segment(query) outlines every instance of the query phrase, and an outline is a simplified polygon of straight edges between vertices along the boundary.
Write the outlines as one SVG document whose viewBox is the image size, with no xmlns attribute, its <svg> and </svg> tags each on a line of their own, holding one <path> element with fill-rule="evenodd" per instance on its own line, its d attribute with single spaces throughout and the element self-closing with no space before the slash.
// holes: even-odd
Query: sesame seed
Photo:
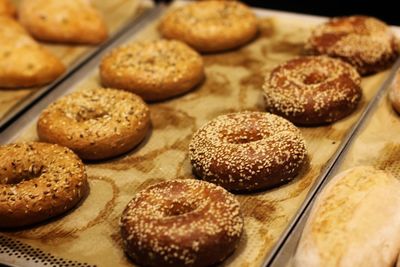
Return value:
<svg viewBox="0 0 400 267">
<path fill-rule="evenodd" d="M 246 190 L 247 191 L 256 190 L 276 185 L 276 180 L 282 176 L 286 178 L 293 178 L 305 162 L 306 154 L 305 142 L 299 130 L 287 120 L 273 114 L 258 112 L 239 112 L 220 116 L 203 126 L 194 134 L 189 147 L 189 156 L 196 174 L 205 180 L 220 185 L 229 190 L 236 191 Z M 291 167 L 287 170 L 283 168 L 287 165 Z"/>
</svg>

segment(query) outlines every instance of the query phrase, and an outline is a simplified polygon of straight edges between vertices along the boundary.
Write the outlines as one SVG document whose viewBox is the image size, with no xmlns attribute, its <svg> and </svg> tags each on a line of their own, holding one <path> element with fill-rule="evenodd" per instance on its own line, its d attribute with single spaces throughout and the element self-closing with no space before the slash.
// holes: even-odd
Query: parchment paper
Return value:
<svg viewBox="0 0 400 267">
<path fill-rule="evenodd" d="M 221 114 L 243 110 L 264 110 L 261 87 L 264 74 L 272 69 L 278 64 L 296 56 L 302 52 L 304 42 L 315 20 L 308 20 L 304 17 L 272 15 L 268 11 L 268 17 L 260 18 L 261 34 L 256 40 L 240 49 L 229 52 L 204 56 L 207 77 L 204 83 L 189 93 L 167 101 L 150 104 L 153 129 L 146 139 L 139 147 L 125 155 L 112 160 L 86 164 L 91 188 L 89 195 L 80 206 L 66 215 L 42 225 L 4 234 L 57 256 L 101 266 L 132 266 L 130 262 L 123 252 L 118 224 L 121 213 L 125 206 L 137 192 L 154 183 L 165 180 L 180 178 L 194 178 L 188 158 L 188 146 L 193 132 L 206 122 Z M 363 99 L 357 110 L 351 116 L 331 125 L 319 127 L 301 128 L 309 153 L 309 165 L 295 180 L 288 184 L 275 189 L 253 194 L 237 195 L 245 218 L 245 230 L 239 246 L 233 255 L 223 262 L 221 266 L 260 266 L 268 253 L 299 208 L 311 186 L 335 151 L 347 132 L 354 123 L 387 74 L 383 72 L 363 79 Z M 93 69 L 93 73 L 84 79 L 77 89 L 82 89 L 99 85 L 98 71 Z M 159 38 L 154 24 L 139 34 L 138 39 L 146 39 Z M 31 127 L 20 135 L 17 140 L 36 140 L 35 122 Z"/>
</svg>

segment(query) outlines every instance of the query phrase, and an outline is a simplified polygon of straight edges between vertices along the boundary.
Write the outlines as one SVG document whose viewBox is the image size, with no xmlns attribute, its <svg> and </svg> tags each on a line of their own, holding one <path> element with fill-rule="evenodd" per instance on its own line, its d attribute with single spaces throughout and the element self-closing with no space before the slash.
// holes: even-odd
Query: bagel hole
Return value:
<svg viewBox="0 0 400 267">
<path fill-rule="evenodd" d="M 28 169 L 24 169 L 10 177 L 4 178 L 2 178 L 0 184 L 18 184 L 24 181 L 35 179 L 40 177 L 44 171 L 44 166 L 40 165 L 39 166 L 33 165 L 31 165 Z"/>
<path fill-rule="evenodd" d="M 312 72 L 304 76 L 303 83 L 307 85 L 318 84 L 324 82 L 326 79 L 327 81 L 328 76 L 327 74 L 320 72 Z"/>
<path fill-rule="evenodd" d="M 263 139 L 263 135 L 260 132 L 253 128 L 249 128 L 247 129 L 242 129 L 238 131 L 236 131 L 232 133 L 221 133 L 225 138 L 226 142 L 233 144 L 242 144 L 254 142 Z"/>
<path fill-rule="evenodd" d="M 173 217 L 178 216 L 189 213 L 197 209 L 197 205 L 195 203 L 191 203 L 183 201 L 181 202 L 173 202 L 170 207 L 168 207 L 165 211 L 165 216 L 169 217 Z"/>
<path fill-rule="evenodd" d="M 100 108 L 91 108 L 81 107 L 78 112 L 77 112 L 75 117 L 78 122 L 81 122 L 93 119 L 95 120 L 103 117 L 107 115 L 108 115 L 108 113 Z"/>
</svg>

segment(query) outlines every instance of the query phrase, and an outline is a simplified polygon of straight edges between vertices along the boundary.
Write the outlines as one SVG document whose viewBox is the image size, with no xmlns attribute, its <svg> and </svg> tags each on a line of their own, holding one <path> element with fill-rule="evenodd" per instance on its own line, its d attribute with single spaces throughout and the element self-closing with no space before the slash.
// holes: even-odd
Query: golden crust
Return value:
<svg viewBox="0 0 400 267">
<path fill-rule="evenodd" d="M 8 17 L 0 16 L 0 88 L 30 87 L 43 85 L 53 81 L 65 71 L 65 68 L 61 61 L 47 50 L 34 41 L 16 21 Z"/>
<path fill-rule="evenodd" d="M 0 16 L 5 15 L 13 17 L 17 16 L 16 15 L 16 9 L 12 3 L 8 0 L 0 0 Z"/>
<path fill-rule="evenodd" d="M 263 85 L 266 108 L 269 112 L 282 116 L 296 124 L 303 125 L 317 125 L 334 122 L 345 117 L 355 110 L 362 96 L 362 92 L 360 87 L 361 79 L 355 68 L 343 61 L 325 56 L 309 56 L 305 57 L 301 57 L 290 60 L 278 66 L 267 76 Z"/>
<path fill-rule="evenodd" d="M 304 140 L 299 130 L 290 122 L 276 115 L 260 112 L 240 112 L 220 116 L 209 122 L 198 130 L 193 136 L 189 146 L 189 155 L 194 173 L 204 180 L 217 184 L 231 191 L 254 191 L 274 187 L 292 180 L 299 172 L 306 162 L 307 153 Z"/>
<path fill-rule="evenodd" d="M 238 2 L 230 1 L 206 1 L 188 4 L 171 11 L 161 21 L 159 25 L 159 31 L 165 38 L 181 40 L 200 52 L 216 52 L 236 48 L 247 43 L 255 37 L 258 30 L 257 19 L 253 12 L 246 6 Z"/>
<path fill-rule="evenodd" d="M 131 93 L 112 89 L 96 88 L 98 89 L 89 89 L 73 93 L 58 100 L 43 111 L 38 120 L 37 129 L 40 140 L 52 143 L 56 143 L 70 148 L 82 158 L 91 160 L 104 159 L 119 155 L 128 151 L 140 143 L 147 133 L 150 126 L 150 117 L 148 108 L 141 98 Z"/>
<path fill-rule="evenodd" d="M 206 182 L 193 179 L 185 179 L 183 180 L 174 180 L 163 182 L 153 185 L 138 193 L 125 209 L 121 218 L 121 232 L 127 254 L 139 264 L 145 266 L 181 267 L 186 266 L 196 267 L 205 266 L 213 266 L 231 254 L 236 247 L 240 239 L 243 227 L 243 220 L 240 210 L 239 202 L 228 192 L 222 188 Z"/>
<path fill-rule="evenodd" d="M 204 70 L 203 61 L 200 55 L 185 44 L 178 41 L 158 40 L 130 44 L 122 46 L 114 50 L 102 60 L 100 67 L 100 75 L 103 86 L 121 89 L 133 92 L 139 95 L 145 100 L 153 101 L 166 99 L 181 94 L 190 90 L 204 79 Z"/>
<path fill-rule="evenodd" d="M 95 8 L 91 6 L 89 1 L 81 0 L 23 0 L 19 9 L 19 18 L 21 22 L 32 35 L 37 39 L 47 41 L 65 43 L 94 44 L 98 44 L 107 39 L 108 34 L 106 25 L 100 13 Z"/>
<path fill-rule="evenodd" d="M 63 213 L 75 206 L 88 192 L 88 185 L 84 166 L 80 159 L 69 149 L 56 145 L 33 142 L 0 146 L 0 227 L 17 227 L 31 224 L 39 222 Z"/>
<path fill-rule="evenodd" d="M 320 25 L 314 29 L 306 45 L 306 49 L 312 53 L 319 54 L 326 54 L 333 57 L 337 57 L 349 63 L 355 67 L 361 75 L 365 75 L 380 71 L 388 67 L 392 64 L 399 54 L 399 47 L 395 35 L 385 23 L 373 17 L 361 16 L 351 16 L 347 17 L 342 17 L 334 18 L 325 23 Z"/>
<path fill-rule="evenodd" d="M 356 266 L 371 267 L 377 266 L 388 267 L 394 266 L 400 247 L 400 215 L 398 211 L 400 207 L 400 182 L 392 175 L 368 166 L 359 166 L 344 171 L 335 176 L 316 198 L 304 229 L 293 261 L 295 267 L 305 266 L 310 267 L 352 267 Z"/>
</svg>

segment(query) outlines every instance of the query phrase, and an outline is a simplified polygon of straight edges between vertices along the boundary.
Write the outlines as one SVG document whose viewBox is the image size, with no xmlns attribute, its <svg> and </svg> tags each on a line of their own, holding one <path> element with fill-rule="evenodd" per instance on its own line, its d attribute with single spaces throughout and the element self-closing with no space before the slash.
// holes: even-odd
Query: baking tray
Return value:
<svg viewBox="0 0 400 267">
<path fill-rule="evenodd" d="M 0 131 L 4 129 L 16 116 L 20 114 L 41 97 L 57 86 L 60 81 L 68 77 L 69 73 L 79 68 L 86 61 L 98 51 L 102 49 L 108 45 L 112 39 L 116 37 L 120 31 L 129 26 L 148 9 L 154 5 L 151 0 L 95 0 L 91 2 L 103 15 L 109 31 L 109 37 L 107 41 L 97 46 L 77 45 L 55 44 L 39 42 L 59 58 L 66 65 L 68 69 L 65 74 L 51 84 L 42 87 L 11 89 L 0 89 Z M 20 0 L 14 0 L 14 4 L 18 7 Z"/>
<path fill-rule="evenodd" d="M 364 111 L 359 121 L 354 125 L 349 133 L 350 137 L 344 145 L 337 158 L 335 163 L 315 191 L 313 195 L 308 197 L 309 200 L 305 202 L 299 211 L 297 220 L 293 222 L 287 230 L 288 234 L 281 240 L 280 245 L 275 254 L 271 256 L 270 267 L 293 266 L 292 261 L 296 251 L 301 235 L 317 194 L 320 193 L 333 177 L 340 172 L 355 166 L 368 165 L 391 172 L 396 178 L 400 179 L 400 139 L 398 135 L 400 128 L 400 117 L 392 108 L 388 98 L 388 93 L 391 87 L 396 71 L 400 68 L 400 57 L 392 68 L 390 73 L 380 88 L 377 94 Z M 397 27 L 395 32 L 399 32 Z"/>
<path fill-rule="evenodd" d="M 261 87 L 264 75 L 278 64 L 300 54 L 311 27 L 322 22 L 324 18 L 266 10 L 256 9 L 261 28 L 259 37 L 253 42 L 240 49 L 225 53 L 204 55 L 207 77 L 205 82 L 186 95 L 166 101 L 150 104 L 153 129 L 144 142 L 136 149 L 118 158 L 112 160 L 86 164 L 91 191 L 87 199 L 76 209 L 64 216 L 41 225 L 16 231 L 2 232 L 0 242 L 0 261 L 16 260 L 15 251 L 19 253 L 20 265 L 32 264 L 33 257 L 15 248 L 13 241 L 59 259 L 101 266 L 131 266 L 132 264 L 123 253 L 118 224 L 122 210 L 135 193 L 151 184 L 167 179 L 182 178 L 194 178 L 187 155 L 188 147 L 193 132 L 206 122 L 221 114 L 243 110 L 264 110 Z M 317 127 L 301 128 L 309 150 L 309 164 L 295 180 L 288 184 L 272 190 L 251 194 L 237 195 L 245 218 L 245 230 L 239 246 L 233 255 L 223 262 L 220 266 L 260 266 L 268 264 L 287 235 L 292 222 L 297 220 L 306 199 L 306 203 L 331 169 L 351 135 L 351 129 L 357 122 L 370 101 L 388 75 L 389 70 L 363 79 L 363 98 L 357 110 L 350 116 L 332 125 Z M 99 85 L 97 65 L 102 56 L 113 47 L 108 47 L 88 61 L 78 72 L 73 74 L 10 126 L 0 137 L 0 143 L 37 140 L 35 127 L 37 117 L 41 110 L 56 99 L 71 91 Z M 125 33 L 112 46 L 117 46 L 128 41 L 159 38 L 156 29 L 157 21 L 164 8 L 160 6 L 153 22 L 136 34 L 141 25 Z M 43 262 L 38 260 L 41 267 Z"/>
</svg>

